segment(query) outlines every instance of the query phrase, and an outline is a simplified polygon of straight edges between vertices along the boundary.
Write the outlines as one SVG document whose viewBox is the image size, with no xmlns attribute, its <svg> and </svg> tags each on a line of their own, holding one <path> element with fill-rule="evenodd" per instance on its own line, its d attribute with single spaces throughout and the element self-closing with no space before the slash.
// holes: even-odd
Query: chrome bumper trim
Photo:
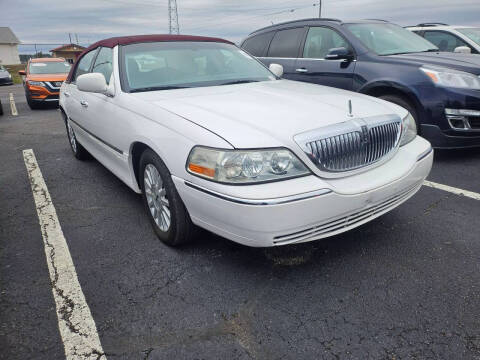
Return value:
<svg viewBox="0 0 480 360">
<path fill-rule="evenodd" d="M 225 200 L 245 205 L 253 205 L 257 206 L 272 205 L 277 205 L 308 199 L 315 197 L 324 195 L 333 192 L 329 189 L 321 189 L 310 192 L 299 194 L 283 197 L 267 199 L 250 199 L 240 198 L 232 196 L 219 193 L 205 188 L 191 183 L 187 181 L 184 181 L 185 185 L 196 190 L 200 191 L 215 197 Z"/>
<path fill-rule="evenodd" d="M 426 157 L 431 153 L 433 152 L 433 148 L 431 146 L 429 149 L 424 152 L 417 158 L 417 162 L 420 161 Z"/>
</svg>

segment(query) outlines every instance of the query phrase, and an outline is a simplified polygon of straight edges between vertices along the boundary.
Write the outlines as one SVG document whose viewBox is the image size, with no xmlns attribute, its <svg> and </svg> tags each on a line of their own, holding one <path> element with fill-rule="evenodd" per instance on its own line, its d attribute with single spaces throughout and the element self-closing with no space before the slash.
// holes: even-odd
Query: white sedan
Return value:
<svg viewBox="0 0 480 360">
<path fill-rule="evenodd" d="M 417 135 L 415 121 L 405 109 L 378 99 L 337 89 L 281 79 L 282 67 L 273 63 L 269 70 L 248 54 L 226 40 L 193 36 L 151 35 L 107 39 L 90 46 L 72 69 L 60 92 L 60 106 L 73 154 L 79 159 L 92 155 L 137 193 L 141 192 L 147 213 L 158 237 L 168 245 L 178 245 L 192 239 L 196 225 L 244 245 L 265 247 L 310 241 L 338 234 L 363 224 L 393 209 L 417 192 L 431 169 L 433 153 L 430 143 Z"/>
</svg>

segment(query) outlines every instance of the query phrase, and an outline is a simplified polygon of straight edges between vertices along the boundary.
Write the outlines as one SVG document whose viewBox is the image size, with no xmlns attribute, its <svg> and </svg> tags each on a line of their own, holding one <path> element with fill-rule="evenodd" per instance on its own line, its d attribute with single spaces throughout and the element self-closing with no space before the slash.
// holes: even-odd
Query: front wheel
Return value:
<svg viewBox="0 0 480 360">
<path fill-rule="evenodd" d="M 62 110 L 62 116 L 65 122 L 67 132 L 67 136 L 69 141 L 70 147 L 75 157 L 79 160 L 85 160 L 90 158 L 90 155 L 86 149 L 79 143 L 78 142 L 76 137 L 75 132 L 70 122 Z"/>
<path fill-rule="evenodd" d="M 195 230 L 195 226 L 191 221 L 190 217 L 176 189 L 172 180 L 171 175 L 163 161 L 152 150 L 147 150 L 141 155 L 139 170 L 139 178 L 143 193 L 142 198 L 151 223 L 157 236 L 161 241 L 170 246 L 178 246 L 192 240 Z"/>
</svg>

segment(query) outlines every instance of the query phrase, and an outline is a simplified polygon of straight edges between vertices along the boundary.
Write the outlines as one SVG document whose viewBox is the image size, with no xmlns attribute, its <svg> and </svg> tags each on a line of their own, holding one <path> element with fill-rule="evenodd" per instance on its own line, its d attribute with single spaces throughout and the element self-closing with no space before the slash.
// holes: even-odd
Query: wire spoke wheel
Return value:
<svg viewBox="0 0 480 360">
<path fill-rule="evenodd" d="M 150 212 L 156 224 L 161 231 L 166 232 L 169 230 L 171 223 L 171 217 L 169 199 L 168 201 L 164 184 L 164 183 L 157 168 L 152 164 L 147 164 L 144 171 L 144 187 L 145 195 Z"/>
</svg>

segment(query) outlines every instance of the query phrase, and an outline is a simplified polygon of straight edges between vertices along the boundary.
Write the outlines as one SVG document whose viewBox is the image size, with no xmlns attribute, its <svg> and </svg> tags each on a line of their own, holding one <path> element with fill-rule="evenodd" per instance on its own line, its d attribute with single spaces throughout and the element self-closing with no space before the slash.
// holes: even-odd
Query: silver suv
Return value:
<svg viewBox="0 0 480 360">
<path fill-rule="evenodd" d="M 438 47 L 441 51 L 463 53 L 480 54 L 480 27 L 468 26 L 452 26 L 442 23 L 423 23 L 416 26 L 405 27 L 409 30 L 423 37 Z"/>
</svg>

